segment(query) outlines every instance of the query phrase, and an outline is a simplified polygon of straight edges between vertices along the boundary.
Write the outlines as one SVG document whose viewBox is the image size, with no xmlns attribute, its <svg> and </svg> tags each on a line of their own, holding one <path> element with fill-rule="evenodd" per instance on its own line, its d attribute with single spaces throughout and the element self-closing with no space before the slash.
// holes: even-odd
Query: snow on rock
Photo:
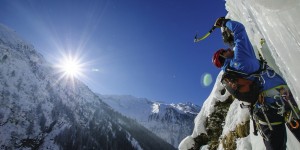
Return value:
<svg viewBox="0 0 300 150">
<path fill-rule="evenodd" d="M 133 96 L 127 95 L 100 95 L 99 93 L 99 97 L 116 111 L 126 116 L 135 120 L 166 141 L 171 144 L 175 147 L 178 147 L 180 141 L 189 134 L 192 130 L 194 126 L 193 121 L 200 109 L 200 106 L 195 105 L 191 103 L 187 103 L 185 104 L 181 103 L 177 104 L 166 104 L 162 102 L 156 102 L 143 98 L 137 98 Z"/>
<path fill-rule="evenodd" d="M 84 84 L 75 78 L 71 81 L 58 77 L 60 76 L 33 47 L 17 36 L 14 31 L 0 24 L 0 125 L 0 149 L 101 149 L 131 149 L 134 147 L 137 149 L 168 149 L 173 150 L 174 147 L 161 139 L 145 128 L 133 120 L 123 116 L 119 113 L 115 112 Z"/>
<path fill-rule="evenodd" d="M 213 111 L 214 113 L 214 106 L 217 100 L 218 101 L 225 101 L 228 97 L 230 95 L 226 90 L 226 93 L 222 95 L 221 92 L 224 88 L 221 84 L 220 82 L 223 72 L 221 72 L 218 76 L 215 83 L 214 87 L 210 95 L 204 103 L 202 108 L 200 112 L 197 116 L 195 120 L 195 127 L 192 136 L 194 138 L 202 133 L 206 133 L 205 127 L 205 123 L 206 117 L 208 117 Z"/>
<path fill-rule="evenodd" d="M 231 104 L 227 114 L 227 116 L 225 120 L 225 126 L 223 127 L 223 131 L 222 135 L 227 135 L 230 131 L 234 131 L 236 127 L 237 124 L 242 124 L 249 120 L 250 118 L 249 110 L 247 109 L 242 109 L 240 106 L 241 102 L 236 99 L 235 99 L 232 104 Z"/>
<path fill-rule="evenodd" d="M 159 113 L 159 108 L 160 104 L 158 103 L 154 103 L 152 106 L 152 113 Z"/>
<path fill-rule="evenodd" d="M 249 140 L 250 137 L 249 136 L 245 138 L 241 138 L 237 139 L 236 144 L 237 142 L 237 149 L 240 150 L 249 150 L 253 149 L 257 150 L 258 149 L 252 148 L 251 143 L 249 143 L 250 139 Z"/>
<path fill-rule="evenodd" d="M 187 150 L 191 148 L 192 148 L 195 143 L 194 138 L 191 136 L 187 136 L 187 137 L 183 139 L 179 146 L 179 150 Z"/>
<path fill-rule="evenodd" d="M 299 64 L 300 52 L 300 31 L 299 27 L 300 21 L 299 15 L 300 5 L 300 0 L 231 0 L 226 0 L 226 9 L 229 11 L 226 17 L 243 23 L 245 27 L 251 42 L 254 48 L 260 51 L 271 67 L 282 75 L 287 82 L 299 106 L 300 103 L 300 84 L 299 80 L 300 74 Z M 226 95 L 220 95 L 219 89 L 223 88 L 219 82 L 220 74 L 217 79 L 214 87 L 210 95 L 205 102 L 200 112 L 195 120 L 195 127 L 193 133 L 182 141 L 179 146 L 179 150 L 186 150 L 192 148 L 194 144 L 194 138 L 202 133 L 206 133 L 205 128 L 206 119 L 214 110 L 214 105 L 218 99 L 220 101 L 225 100 Z M 229 132 L 234 130 L 238 124 L 242 123 L 249 119 L 249 114 L 246 110 L 242 110 L 239 106 L 240 103 L 236 99 L 231 105 L 226 118 L 221 137 L 225 136 Z M 236 149 L 249 150 L 247 149 L 263 150 L 265 149 L 261 135 L 255 136 L 253 134 L 253 125 L 251 120 L 250 122 L 250 135 L 236 140 Z M 287 149 L 291 150 L 300 148 L 300 144 L 288 129 L 287 132 Z M 262 45 L 260 39 L 264 39 L 266 43 Z M 208 146 L 203 146 L 202 150 L 208 149 Z M 218 150 L 223 148 L 220 143 Z"/>
<path fill-rule="evenodd" d="M 203 105 L 201 110 L 197 116 L 194 121 L 195 122 L 195 126 L 193 132 L 191 136 L 189 136 L 183 140 L 181 142 L 178 148 L 181 150 L 183 150 L 190 149 L 194 144 L 194 138 L 195 138 L 202 133 L 207 134 L 206 131 L 205 125 L 206 123 L 206 119 L 210 114 L 214 112 L 214 106 L 217 101 L 224 101 L 228 98 L 230 94 L 226 91 L 225 93 L 221 94 L 221 92 L 224 88 L 220 82 L 223 72 L 220 72 L 220 73 L 217 78 L 213 89 L 210 95 L 206 100 Z"/>
</svg>

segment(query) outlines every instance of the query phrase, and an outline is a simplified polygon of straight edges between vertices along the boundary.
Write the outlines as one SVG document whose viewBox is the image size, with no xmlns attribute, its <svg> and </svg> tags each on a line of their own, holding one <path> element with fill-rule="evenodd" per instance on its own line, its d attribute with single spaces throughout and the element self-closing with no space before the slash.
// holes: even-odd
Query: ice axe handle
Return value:
<svg viewBox="0 0 300 150">
<path fill-rule="evenodd" d="M 196 33 L 194 40 L 195 43 L 205 39 L 206 38 L 218 27 L 214 26 L 209 30 L 209 32 L 203 36 L 199 38 L 198 38 Z"/>
</svg>

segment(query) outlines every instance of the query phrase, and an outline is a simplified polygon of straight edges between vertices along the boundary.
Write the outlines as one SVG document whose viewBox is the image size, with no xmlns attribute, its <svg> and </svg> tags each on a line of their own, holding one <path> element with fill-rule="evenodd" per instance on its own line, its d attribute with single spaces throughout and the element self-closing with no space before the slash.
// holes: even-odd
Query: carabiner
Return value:
<svg viewBox="0 0 300 150">
<path fill-rule="evenodd" d="M 299 122 L 296 120 L 292 120 L 295 122 L 295 126 L 292 122 L 293 121 L 289 122 L 290 126 L 294 129 L 297 129 L 299 126 Z"/>
</svg>

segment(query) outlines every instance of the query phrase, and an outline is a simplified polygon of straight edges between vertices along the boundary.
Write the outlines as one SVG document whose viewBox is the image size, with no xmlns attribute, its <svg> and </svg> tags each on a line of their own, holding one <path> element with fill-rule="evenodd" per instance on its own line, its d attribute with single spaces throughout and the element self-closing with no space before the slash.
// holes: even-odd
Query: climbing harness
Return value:
<svg viewBox="0 0 300 150">
<path fill-rule="evenodd" d="M 276 101 L 275 103 L 278 107 L 278 111 L 277 113 L 285 117 L 286 122 L 289 123 L 292 128 L 297 128 L 299 127 L 299 123 L 298 120 L 300 119 L 299 114 L 299 109 L 294 105 L 292 103 L 290 95 L 290 91 L 287 85 L 281 85 L 265 91 L 264 90 L 261 94 L 261 96 L 265 97 L 269 97 L 275 99 Z M 289 104 L 288 105 L 288 107 L 284 106 L 286 105 L 285 103 Z M 290 110 L 286 110 L 286 108 L 290 108 Z"/>
<path fill-rule="evenodd" d="M 260 103 L 260 107 L 259 107 L 261 110 L 263 114 L 266 121 L 266 123 L 268 126 L 270 130 L 274 130 L 273 129 L 268 117 L 267 118 L 266 111 L 267 111 L 266 107 L 264 103 L 264 97 L 261 95 L 259 95 L 259 99 L 258 102 Z"/>
<path fill-rule="evenodd" d="M 263 131 L 260 123 L 259 122 L 258 116 L 255 114 L 253 114 L 252 120 L 253 118 L 254 131 L 254 135 L 257 135 L 257 130 L 259 132 L 263 139 L 266 139 L 264 140 L 269 141 L 269 139 L 265 133 Z"/>
<path fill-rule="evenodd" d="M 286 122 L 291 128 L 295 129 L 299 128 L 300 125 L 299 120 L 299 110 L 295 104 L 293 106 L 294 100 L 293 102 L 293 97 L 290 96 L 290 91 L 287 85 L 280 85 L 268 90 L 266 90 L 260 93 L 258 99 L 256 103 L 252 105 L 245 105 L 244 103 L 240 104 L 241 109 L 242 108 L 248 108 L 250 109 L 250 113 L 253 121 L 254 130 L 253 134 L 256 135 L 258 131 L 266 141 L 270 140 L 268 138 L 262 129 L 262 126 L 268 126 L 269 130 L 273 130 L 273 126 L 284 124 Z M 281 122 L 281 119 L 272 120 L 272 122 L 269 117 L 270 117 L 270 113 L 272 114 L 276 114 L 276 113 L 283 117 Z"/>
</svg>

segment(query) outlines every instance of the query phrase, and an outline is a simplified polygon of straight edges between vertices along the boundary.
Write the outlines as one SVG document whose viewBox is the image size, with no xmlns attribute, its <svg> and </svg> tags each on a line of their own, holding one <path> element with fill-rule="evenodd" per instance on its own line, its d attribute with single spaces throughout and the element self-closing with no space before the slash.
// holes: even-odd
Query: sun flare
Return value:
<svg viewBox="0 0 300 150">
<path fill-rule="evenodd" d="M 62 68 L 64 72 L 67 76 L 75 77 L 79 75 L 80 74 L 81 66 L 79 63 L 74 60 L 70 59 L 72 60 L 67 60 L 62 64 Z"/>
<path fill-rule="evenodd" d="M 69 55 L 70 56 L 65 56 L 60 60 L 58 64 L 59 72 L 61 72 L 63 78 L 64 77 L 69 78 L 74 79 L 72 78 L 77 78 L 83 74 L 83 65 L 77 57 Z"/>
</svg>

